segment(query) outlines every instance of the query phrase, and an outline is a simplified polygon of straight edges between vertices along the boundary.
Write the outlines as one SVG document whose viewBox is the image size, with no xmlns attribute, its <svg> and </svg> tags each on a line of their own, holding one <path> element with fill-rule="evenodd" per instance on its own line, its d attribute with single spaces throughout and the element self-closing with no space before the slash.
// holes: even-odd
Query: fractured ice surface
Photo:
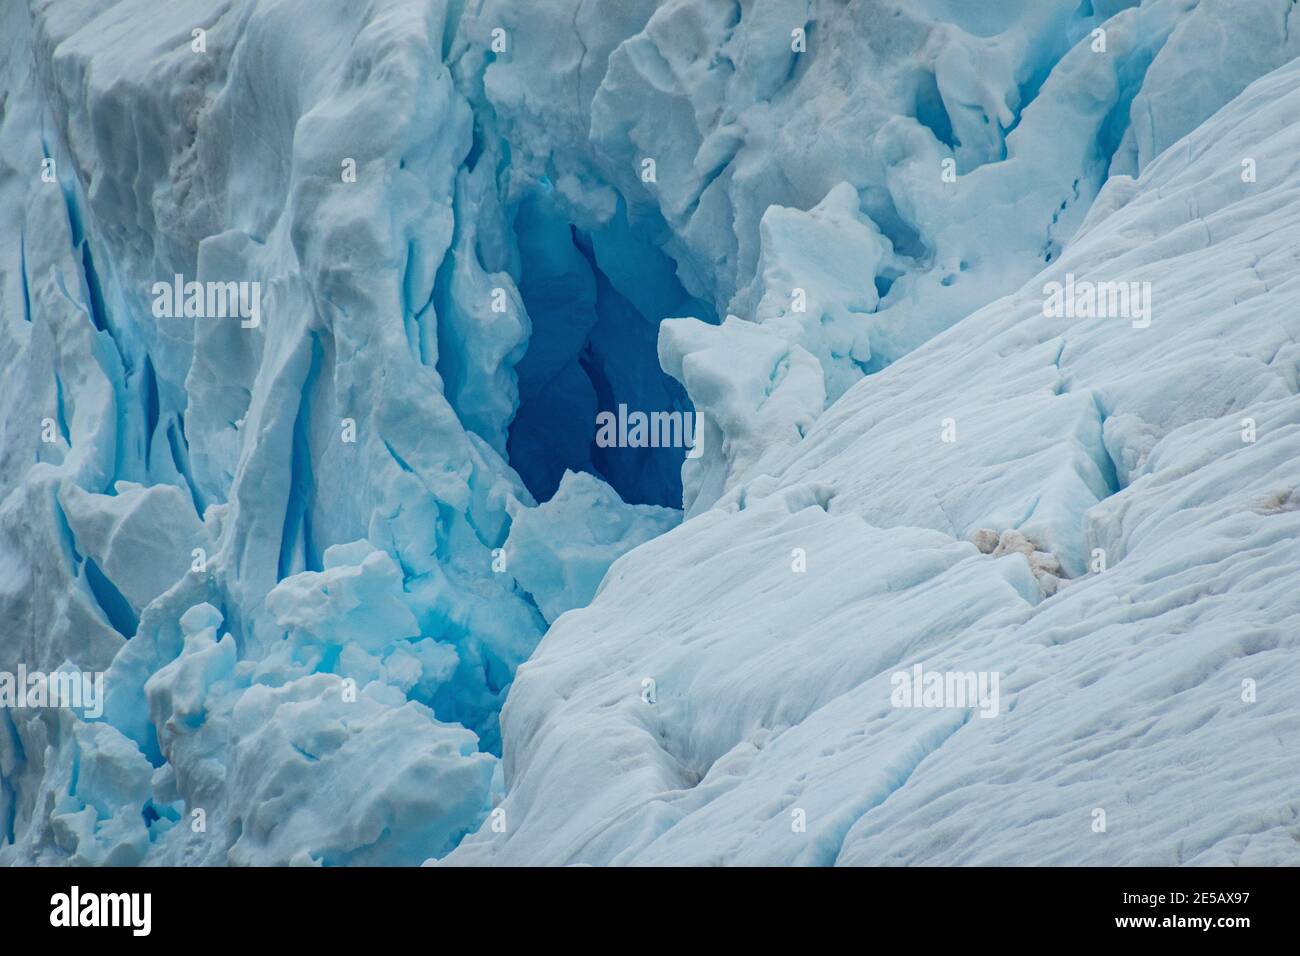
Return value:
<svg viewBox="0 0 1300 956">
<path fill-rule="evenodd" d="M 0 707 L 0 863 L 320 864 L 450 862 L 1295 862 L 1295 603 L 1296 267 L 1300 25 L 1290 0 L 741 0 L 546 1 L 47 0 L 0 9 L 0 670 L 106 670 L 104 714 Z M 1000 717 L 889 708 L 889 672 L 917 663 L 1003 674 Z M 1153 324 L 1044 317 L 1041 286 L 1066 277 L 1152 283 Z M 603 447 L 593 441 L 595 413 L 619 405 L 701 416 L 704 449 Z M 150 289 L 175 278 L 259 284 L 261 323 L 156 314 Z M 1111 808 L 1108 834 L 1088 829 L 1093 807 Z M 1241 680 L 1258 681 L 1259 703 L 1241 703 Z"/>
<path fill-rule="evenodd" d="M 569 609 L 584 606 L 590 601 L 614 560 L 633 548 L 669 530 L 680 521 L 680 511 L 647 505 L 626 505 L 609 486 L 587 473 L 566 472 L 554 497 L 537 508 L 516 507 L 504 551 L 520 586 L 530 593 L 549 624 Z"/>
<path fill-rule="evenodd" d="M 1300 235 L 1300 61 L 1265 77 L 1132 181 L 1114 181 L 1115 197 L 1053 265 L 1018 292 L 994 302 L 849 392 L 760 476 L 739 483 L 712 508 L 622 559 L 589 607 L 562 617 L 518 674 L 504 718 L 508 834 L 480 830 L 447 859 L 455 863 L 788 864 L 1295 864 L 1297 737 L 1300 518 L 1289 503 L 1300 478 L 1300 282 L 1296 250 Z M 1116 317 L 1066 322 L 1043 316 L 1043 286 L 1070 270 L 1084 277 L 1141 277 L 1153 284 L 1154 320 L 1148 329 Z M 1001 675 L 1001 713 L 985 721 L 969 710 L 891 707 L 891 674 L 919 664 L 930 670 Z M 1036 548 L 1046 545 L 1070 579 L 1048 598 L 1034 579 Z M 1242 158 L 1257 162 L 1258 182 L 1243 181 Z M 955 422 L 956 441 L 943 442 L 943 420 Z M 644 680 L 655 681 L 652 704 L 640 692 Z"/>
</svg>

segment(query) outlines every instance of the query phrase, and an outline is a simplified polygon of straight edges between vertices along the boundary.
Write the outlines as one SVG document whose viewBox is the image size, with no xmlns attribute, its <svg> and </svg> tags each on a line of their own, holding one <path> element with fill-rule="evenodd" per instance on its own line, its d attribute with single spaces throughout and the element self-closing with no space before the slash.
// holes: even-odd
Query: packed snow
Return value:
<svg viewBox="0 0 1300 956">
<path fill-rule="evenodd" d="M 630 0 L 314 0 L 39 0 L 0 8 L 0 621 L 0 863 L 116 865 L 835 864 L 1297 864 L 1300 767 L 1300 28 L 1294 0 Z M 55 707 L 6 700 L 3 676 L 102 674 L 103 700 Z M 681 426 L 687 441 L 598 441 L 597 416 L 625 407 Z M 928 692 L 952 674 L 971 678 L 960 704 Z"/>
</svg>

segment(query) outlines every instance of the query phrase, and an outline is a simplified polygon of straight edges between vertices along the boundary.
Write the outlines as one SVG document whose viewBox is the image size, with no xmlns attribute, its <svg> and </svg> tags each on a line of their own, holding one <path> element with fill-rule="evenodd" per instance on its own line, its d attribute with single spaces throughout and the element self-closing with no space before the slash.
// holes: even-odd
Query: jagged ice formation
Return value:
<svg viewBox="0 0 1300 956">
<path fill-rule="evenodd" d="M 103 712 L 0 707 L 0 862 L 81 864 L 702 863 L 1296 862 L 1297 441 L 1300 38 L 1294 0 L 627 0 L 176 0 L 11 0 L 0 13 L 0 669 L 105 671 Z M 889 674 L 917 663 L 1003 674 L 1004 713 L 891 708 Z M 1044 316 L 1044 284 L 1067 278 L 1151 283 L 1151 324 Z M 617 405 L 701 415 L 703 451 L 597 446 L 594 416 Z M 260 284 L 260 321 L 158 315 L 154 285 L 177 277 Z M 1093 807 L 1111 808 L 1109 834 L 1089 830 Z M 1245 679 L 1260 683 L 1258 703 L 1240 702 Z"/>
</svg>

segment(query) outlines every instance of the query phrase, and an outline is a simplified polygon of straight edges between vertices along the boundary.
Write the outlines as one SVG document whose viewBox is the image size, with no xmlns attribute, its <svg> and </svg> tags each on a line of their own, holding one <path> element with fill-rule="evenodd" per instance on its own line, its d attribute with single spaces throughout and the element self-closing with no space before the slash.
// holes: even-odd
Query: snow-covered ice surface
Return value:
<svg viewBox="0 0 1300 956">
<path fill-rule="evenodd" d="M 1119 864 L 1300 864 L 1300 20 L 1294 0 L 630 0 L 176 0 L 12 0 L 0 15 L 0 672 L 105 671 L 102 709 L 0 705 L 0 863 L 155 864 Z M 594 440 L 597 412 L 618 407 L 699 417 L 701 448 L 609 447 Z M 258 282 L 258 316 L 160 315 L 155 284 Z M 922 672 L 994 675 L 991 708 L 898 706 L 898 676 Z M 1070 292 L 1134 283 L 1128 308 L 1102 319 L 1048 314 L 1054 282 Z"/>
</svg>

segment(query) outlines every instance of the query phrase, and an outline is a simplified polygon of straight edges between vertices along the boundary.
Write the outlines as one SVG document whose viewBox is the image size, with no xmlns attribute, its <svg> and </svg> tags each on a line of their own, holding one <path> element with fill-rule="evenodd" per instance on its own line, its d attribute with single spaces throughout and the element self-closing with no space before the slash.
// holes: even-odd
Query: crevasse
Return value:
<svg viewBox="0 0 1300 956">
<path fill-rule="evenodd" d="M 0 239 L 0 364 L 6 384 L 0 421 L 0 669 L 106 671 L 104 713 L 0 708 L 0 862 L 336 864 L 414 863 L 447 855 L 471 832 L 484 839 L 536 740 L 501 741 L 500 713 L 518 670 L 557 619 L 618 582 L 668 529 L 709 521 L 776 473 L 858 386 L 1061 258 L 1107 182 L 1128 183 L 1254 80 L 1297 55 L 1289 39 L 1258 43 L 1234 3 L 1019 0 L 984 6 L 942 2 L 589 2 L 192 2 L 166 5 L 59 1 L 1 12 L 0 205 L 12 226 Z M 606 449 L 593 443 L 595 413 L 617 405 L 703 415 L 704 454 L 684 462 L 682 449 Z M 151 289 L 177 275 L 199 282 L 258 282 L 263 323 L 156 316 Z M 1081 553 L 1082 526 L 1070 508 L 1035 530 L 1065 564 Z M 1079 441 L 1095 454 L 1127 441 L 1089 398 Z M 685 780 L 707 776 L 721 742 L 677 748 Z M 1236 36 L 1240 55 L 1204 63 L 1206 36 Z M 828 494 L 814 485 L 782 496 L 825 514 Z M 1023 525 L 1035 512 L 1002 501 L 989 514 Z M 1210 78 L 1193 88 L 1181 81 L 1190 60 Z M 1027 570 L 1007 586 L 1032 593 Z M 907 752 L 885 764 L 915 768 Z"/>
</svg>

